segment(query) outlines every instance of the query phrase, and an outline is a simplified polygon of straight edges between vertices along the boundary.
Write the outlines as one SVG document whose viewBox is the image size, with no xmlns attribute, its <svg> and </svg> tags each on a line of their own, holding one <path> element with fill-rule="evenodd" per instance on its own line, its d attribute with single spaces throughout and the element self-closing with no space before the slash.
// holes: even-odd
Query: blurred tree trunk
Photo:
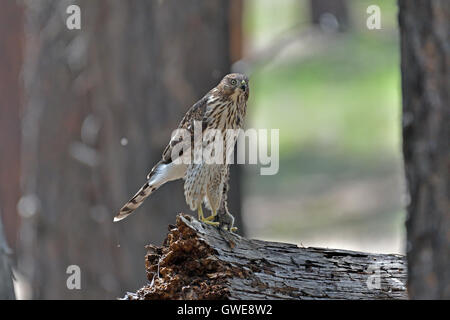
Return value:
<svg viewBox="0 0 450 320">
<path fill-rule="evenodd" d="M 339 31 L 346 31 L 350 25 L 348 5 L 346 0 L 310 0 L 310 8 L 311 20 L 314 25 L 319 25 L 324 28 Z"/>
<path fill-rule="evenodd" d="M 15 295 L 13 283 L 13 274 L 11 268 L 10 259 L 11 251 L 7 243 L 5 236 L 1 216 L 0 219 L 0 300 L 11 300 L 15 299 Z"/>
<path fill-rule="evenodd" d="M 232 64 L 243 58 L 243 0 L 231 0 L 229 8 L 230 52 L 230 60 Z M 235 216 L 235 226 L 238 228 L 237 233 L 245 236 L 245 228 L 242 217 L 242 194 L 241 181 L 243 174 L 243 168 L 239 165 L 231 165 L 230 170 L 230 189 L 228 193 L 228 205 L 229 211 Z M 233 72 L 242 72 L 239 70 L 233 70 Z M 237 153 L 237 149 L 235 146 L 235 156 Z"/>
<path fill-rule="evenodd" d="M 23 7 L 15 1 L 7 1 L 2 4 L 0 12 L 0 211 L 3 215 L 3 220 L 5 236 L 11 247 L 15 250 L 19 226 L 19 217 L 16 209 L 20 194 L 20 141 L 21 137 L 20 126 L 20 113 L 22 109 L 22 103 L 23 89 L 21 85 L 20 74 L 23 61 L 23 43 L 24 39 L 23 20 Z"/>
<path fill-rule="evenodd" d="M 231 0 L 230 3 L 229 19 L 230 31 L 230 58 L 232 63 L 234 63 L 242 58 L 243 52 L 243 0 Z"/>
<path fill-rule="evenodd" d="M 161 242 L 167 231 L 167 224 L 175 222 L 175 214 L 181 211 L 190 212 L 185 203 L 181 180 L 162 187 L 132 216 L 120 223 L 113 224 L 112 219 L 119 209 L 145 181 L 146 174 L 160 158 L 163 149 L 187 109 L 217 83 L 230 70 L 228 10 L 228 1 L 136 1 L 107 0 L 99 1 L 76 1 L 81 9 L 81 30 L 68 30 L 65 23 L 67 6 L 73 1 L 28 1 L 27 29 L 30 34 L 25 67 L 27 103 L 24 125 L 24 148 L 31 159 L 25 163 L 27 182 L 25 191 L 35 202 L 36 213 L 26 220 L 29 226 L 22 256 L 32 255 L 33 259 L 24 267 L 30 276 L 35 298 L 115 298 L 124 290 L 135 290 L 146 277 L 141 267 L 145 252 L 144 245 L 150 242 Z M 73 264 L 81 268 L 81 290 L 68 290 L 66 286 L 66 268 Z"/>
<path fill-rule="evenodd" d="M 449 68 L 450 64 L 449 32 L 450 28 L 450 0 L 423 0 L 419 1 L 399 0 L 399 19 L 401 39 L 401 59 L 403 102 L 403 148 L 406 175 L 410 201 L 408 205 L 407 234 L 407 253 L 409 273 L 408 278 L 408 289 L 410 297 L 414 299 L 450 299 L 450 124 L 450 102 L 449 98 L 450 78 Z"/>
</svg>

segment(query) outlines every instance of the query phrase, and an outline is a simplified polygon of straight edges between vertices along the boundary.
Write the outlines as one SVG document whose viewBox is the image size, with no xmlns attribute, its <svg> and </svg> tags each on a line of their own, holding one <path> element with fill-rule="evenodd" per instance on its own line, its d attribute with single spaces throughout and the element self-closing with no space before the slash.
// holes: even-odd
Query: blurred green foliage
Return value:
<svg viewBox="0 0 450 320">
<path fill-rule="evenodd" d="M 399 122 L 400 88 L 398 46 L 395 30 L 385 31 L 363 31 L 355 30 L 343 37 L 341 41 L 327 50 L 305 60 L 278 65 L 274 68 L 259 67 L 252 73 L 251 120 L 250 125 L 265 128 L 283 128 L 280 132 L 280 153 L 287 154 L 309 145 L 333 148 L 338 152 L 350 152 L 369 156 L 380 152 L 397 153 L 400 140 Z M 268 19 L 260 19 L 268 24 L 277 24 L 277 20 Z M 266 16 L 271 17 L 273 1 L 267 9 Z M 290 18 L 294 10 L 280 10 Z M 279 1 L 297 7 L 297 1 Z M 260 5 L 254 14 L 262 14 L 264 6 Z M 363 17 L 367 16 L 364 10 L 358 9 Z M 383 24 L 388 20 L 383 11 Z M 256 24 L 262 28 L 264 23 L 260 22 Z M 360 2 L 351 1 L 358 4 L 357 8 L 361 6 Z M 352 7 L 353 17 L 356 9 Z"/>
<path fill-rule="evenodd" d="M 251 236 L 271 237 L 275 239 L 308 239 L 308 235 L 333 235 L 338 238 L 353 236 L 349 241 L 370 243 L 381 236 L 395 244 L 386 243 L 373 250 L 401 252 L 404 214 L 401 203 L 401 101 L 399 55 L 395 1 L 348 1 L 352 26 L 350 31 L 342 35 L 336 35 L 337 40 L 311 55 L 257 66 L 252 72 L 248 127 L 280 128 L 280 172 L 275 176 L 260 176 L 257 168 L 249 166 L 245 185 L 248 198 L 245 205 L 245 214 L 251 219 L 259 217 L 262 222 L 249 227 Z M 263 50 L 286 32 L 309 27 L 309 1 L 289 0 L 274 1 L 266 0 L 246 0 L 245 5 L 245 30 L 247 50 L 251 52 Z M 380 5 L 382 30 L 368 30 L 366 26 L 367 8 L 371 4 Z M 270 209 L 279 211 L 273 216 L 263 218 L 263 214 L 270 215 Z M 371 249 L 370 245 L 359 247 L 355 244 L 352 249 Z M 282 60 L 281 56 L 272 60 Z"/>
</svg>

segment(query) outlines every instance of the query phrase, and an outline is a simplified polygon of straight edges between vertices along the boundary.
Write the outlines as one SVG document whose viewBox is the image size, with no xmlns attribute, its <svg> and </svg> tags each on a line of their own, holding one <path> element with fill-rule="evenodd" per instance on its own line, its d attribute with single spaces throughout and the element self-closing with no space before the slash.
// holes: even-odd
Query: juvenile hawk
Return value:
<svg viewBox="0 0 450 320">
<path fill-rule="evenodd" d="M 198 219 L 205 223 L 216 226 L 220 224 L 232 231 L 234 218 L 228 211 L 227 204 L 227 198 L 229 170 L 229 166 L 226 162 L 226 152 L 224 152 L 223 161 L 212 163 L 201 160 L 196 162 L 194 160 L 195 143 L 194 138 L 196 126 L 200 123 L 202 135 L 201 145 L 204 149 L 216 142 L 216 136 L 223 140 L 223 150 L 227 151 L 233 148 L 236 141 L 237 135 L 228 140 L 227 132 L 231 129 L 237 130 L 242 128 L 246 112 L 247 102 L 249 95 L 249 79 L 244 75 L 235 73 L 226 75 L 215 88 L 211 90 L 200 100 L 190 108 L 180 123 L 178 129 L 183 129 L 190 134 L 189 145 L 189 154 L 193 160 L 189 163 L 180 162 L 184 149 L 179 147 L 182 142 L 186 143 L 186 139 L 181 139 L 179 135 L 174 135 L 162 154 L 162 158 L 153 168 L 147 177 L 147 181 L 141 188 L 122 208 L 113 221 L 120 221 L 129 215 L 140 206 L 147 197 L 160 187 L 167 182 L 179 179 L 184 179 L 184 192 L 187 203 L 192 210 L 198 210 Z M 211 210 L 212 214 L 205 218 L 202 209 L 202 202 Z M 216 217 L 219 208 L 224 217 Z M 222 133 L 217 136 L 217 132 Z"/>
</svg>

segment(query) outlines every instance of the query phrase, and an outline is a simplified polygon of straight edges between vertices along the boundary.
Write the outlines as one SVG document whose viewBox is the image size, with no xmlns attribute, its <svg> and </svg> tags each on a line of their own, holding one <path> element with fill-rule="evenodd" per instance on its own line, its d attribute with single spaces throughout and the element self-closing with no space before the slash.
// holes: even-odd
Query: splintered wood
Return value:
<svg viewBox="0 0 450 320">
<path fill-rule="evenodd" d="M 145 260 L 147 276 L 150 283 L 134 293 L 127 293 L 123 299 L 352 299 L 407 299 L 406 284 L 406 262 L 404 256 L 389 254 L 375 254 L 342 250 L 315 248 L 303 248 L 290 244 L 247 239 L 203 224 L 191 216 L 180 214 L 177 218 L 176 226 L 169 226 L 169 234 L 161 247 L 150 245 L 146 247 L 148 251 Z"/>
</svg>

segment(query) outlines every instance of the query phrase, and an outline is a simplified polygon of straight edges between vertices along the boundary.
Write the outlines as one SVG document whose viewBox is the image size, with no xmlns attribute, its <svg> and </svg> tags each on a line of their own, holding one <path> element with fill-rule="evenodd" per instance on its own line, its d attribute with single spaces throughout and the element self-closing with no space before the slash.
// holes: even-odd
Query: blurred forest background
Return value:
<svg viewBox="0 0 450 320">
<path fill-rule="evenodd" d="M 68 1 L 34 0 L 30 1 L 6 1 L 0 14 L 0 85 L 2 102 L 0 106 L 0 208 L 6 240 L 14 253 L 11 258 L 16 277 L 16 293 L 19 298 L 114 298 L 140 287 L 144 281 L 144 246 L 149 243 L 160 244 L 179 211 L 190 213 L 184 201 L 181 182 L 167 185 L 152 196 L 135 215 L 116 225 L 111 221 L 118 209 L 142 184 L 148 171 L 158 159 L 173 130 L 187 109 L 230 71 L 246 72 L 250 77 L 250 97 L 246 127 L 280 129 L 280 171 L 274 176 L 259 176 L 259 166 L 233 166 L 230 211 L 238 217 L 239 233 L 252 238 L 290 242 L 305 246 L 319 246 L 385 253 L 404 253 L 404 219 L 401 156 L 399 44 L 396 1 L 325 0 L 139 1 Z M 82 272 L 82 290 L 67 290 L 66 267 L 79 264 Z M 75 3 L 81 7 L 81 30 L 68 30 L 66 7 Z M 381 30 L 369 30 L 366 25 L 368 5 L 377 4 L 381 10 Z"/>
<path fill-rule="evenodd" d="M 347 14 L 338 16 L 343 23 L 342 32 L 334 33 L 335 21 L 325 14 L 319 26 L 322 35 L 310 30 L 311 13 L 309 1 L 284 0 L 276 1 L 247 1 L 244 21 L 247 52 L 257 52 L 280 42 L 281 49 L 253 69 L 248 127 L 280 128 L 280 172 L 274 176 L 259 176 L 255 167 L 247 166 L 244 180 L 244 217 L 249 236 L 301 244 L 308 246 L 322 246 L 375 252 L 394 253 L 404 252 L 404 211 L 400 202 L 403 192 L 401 157 L 401 97 L 397 16 L 396 1 L 375 1 L 381 10 L 382 30 L 370 30 L 366 27 L 367 9 L 374 1 L 311 1 L 328 5 L 332 2 L 345 6 Z"/>
</svg>

